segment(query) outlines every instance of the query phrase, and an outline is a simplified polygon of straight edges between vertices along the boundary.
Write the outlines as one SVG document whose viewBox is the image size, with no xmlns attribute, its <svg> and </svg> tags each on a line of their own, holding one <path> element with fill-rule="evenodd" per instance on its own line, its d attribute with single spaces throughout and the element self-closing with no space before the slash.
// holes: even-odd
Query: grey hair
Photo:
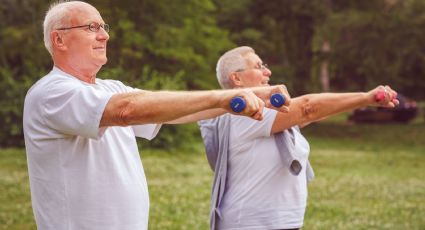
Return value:
<svg viewBox="0 0 425 230">
<path fill-rule="evenodd" d="M 241 46 L 228 51 L 221 56 L 217 62 L 216 71 L 217 78 L 220 85 L 223 89 L 229 89 L 233 88 L 232 82 L 229 77 L 231 73 L 236 71 L 243 70 L 247 68 L 247 64 L 246 62 L 245 55 L 249 53 L 254 53 L 255 55 L 255 51 L 253 48 L 246 46 Z"/>
<path fill-rule="evenodd" d="M 60 0 L 50 5 L 49 9 L 46 13 L 43 25 L 44 43 L 46 48 L 51 55 L 53 55 L 53 45 L 50 36 L 51 32 L 57 28 L 65 27 L 70 26 L 71 17 L 69 17 L 70 11 L 78 4 L 90 4 L 80 1 Z"/>
</svg>

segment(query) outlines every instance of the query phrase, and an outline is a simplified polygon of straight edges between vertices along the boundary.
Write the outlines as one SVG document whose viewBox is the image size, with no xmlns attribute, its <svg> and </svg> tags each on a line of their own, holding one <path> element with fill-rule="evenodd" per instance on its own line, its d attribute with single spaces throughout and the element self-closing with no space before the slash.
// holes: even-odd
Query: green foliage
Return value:
<svg viewBox="0 0 425 230">
<path fill-rule="evenodd" d="M 263 59 L 271 68 L 274 74 L 271 80 L 275 83 L 285 83 L 293 95 L 320 90 L 318 77 L 321 61 L 328 60 L 331 65 L 331 87 L 333 91 L 362 90 L 367 90 L 379 84 L 390 84 L 399 91 L 418 100 L 425 99 L 424 56 L 422 43 L 424 20 L 424 2 L 420 0 L 396 1 L 377 0 L 351 1 L 337 1 L 333 0 L 313 1 L 272 0 L 266 2 L 258 0 L 241 0 L 237 1 L 221 0 L 216 0 L 221 15 L 218 19 L 221 26 L 229 30 L 231 39 L 238 45 L 248 45 L 254 47 Z M 321 49 L 322 43 L 330 40 L 331 50 L 330 54 L 323 53 Z"/>
<path fill-rule="evenodd" d="M 24 99 L 26 92 L 32 84 L 36 80 L 47 72 L 46 69 L 51 67 L 50 57 L 47 51 L 43 48 L 42 37 L 40 33 L 41 24 L 40 17 L 43 14 L 39 11 L 43 3 L 38 1 L 4 1 L 0 6 L 0 39 L 0 99 L 0 115 L 2 118 L 0 122 L 2 129 L 0 136 L 0 146 L 22 146 L 23 142 L 22 133 L 22 112 Z"/>
<path fill-rule="evenodd" d="M 345 5 L 335 3 L 335 12 L 330 15 L 322 26 L 321 36 L 332 40 L 331 65 L 332 76 L 331 83 L 333 89 L 360 90 L 369 89 L 379 84 L 388 84 L 405 94 L 418 100 L 425 98 L 424 88 L 425 84 L 424 72 L 425 56 L 423 52 L 425 46 L 421 39 L 424 35 L 425 18 L 423 13 L 425 9 L 425 3 L 419 0 L 397 1 L 391 4 L 376 0 L 355 8 L 349 4 Z"/>
<path fill-rule="evenodd" d="M 146 72 L 146 68 L 153 71 L 156 77 L 170 78 L 178 74 L 183 82 L 182 87 L 174 87 L 170 89 L 202 89 L 219 87 L 215 79 L 214 66 L 220 54 L 232 45 L 227 38 L 227 32 L 219 28 L 213 15 L 215 7 L 210 0 L 174 1 L 155 1 L 151 0 L 118 2 L 112 1 L 103 1 L 98 5 L 107 5 L 109 10 L 100 9 L 106 21 L 112 22 L 111 39 L 108 52 L 109 62 L 105 69 L 114 68 L 124 69 L 126 74 L 118 77 L 121 81 L 143 88 L 147 82 L 142 83 L 138 80 Z"/>
<path fill-rule="evenodd" d="M 217 26 L 214 16 L 215 6 L 210 0 L 174 1 L 155 1 L 151 0 L 137 1 L 98 1 L 87 1 L 96 6 L 101 13 L 105 21 L 111 25 L 110 38 L 108 45 L 108 62 L 97 76 L 101 78 L 118 79 L 131 86 L 144 89 L 155 90 L 163 89 L 174 90 L 217 88 L 214 67 L 220 53 L 229 48 L 232 44 L 227 37 L 227 32 Z M 4 128 L 0 138 L 0 146 L 19 146 L 23 144 L 22 129 L 22 112 L 25 93 L 33 83 L 50 71 L 52 67 L 52 62 L 48 53 L 44 48 L 42 30 L 42 22 L 50 1 L 7 1 L 1 5 L 0 25 L 0 64 L 1 101 L 0 115 L 4 118 L 0 124 Z M 193 126 L 179 126 L 177 127 L 167 127 L 161 131 L 160 136 L 153 145 L 165 147 L 172 146 L 179 146 L 182 142 L 175 137 L 189 137 L 194 130 Z"/>
<path fill-rule="evenodd" d="M 331 91 L 367 90 L 379 84 L 389 84 L 400 92 L 417 100 L 425 100 L 425 46 L 421 39 L 425 36 L 425 2 L 421 0 L 348 0 L 344 1 L 328 0 L 168 0 L 163 1 L 147 0 L 88 0 L 98 8 L 106 22 L 111 25 L 110 38 L 108 45 L 108 62 L 97 76 L 101 78 L 118 79 L 131 86 L 151 90 L 194 90 L 219 88 L 215 75 L 216 61 L 223 52 L 238 45 L 251 45 L 274 72 L 270 83 L 285 83 L 293 97 L 308 92 L 320 91 L 319 74 L 321 63 L 325 60 L 329 62 Z M 0 6 L 0 115 L 3 119 L 0 123 L 3 131 L 0 135 L 0 146 L 21 146 L 23 142 L 21 122 L 24 96 L 30 86 L 52 69 L 52 61 L 44 47 L 42 33 L 42 20 L 51 0 L 4 0 Z M 176 146 L 180 144 L 173 135 L 190 139 L 197 135 L 196 126 L 164 127 L 155 146 Z M 324 41 L 329 41 L 331 49 L 329 53 L 322 52 L 321 48 Z"/>
<path fill-rule="evenodd" d="M 313 56 L 313 41 L 316 24 L 322 21 L 325 14 L 325 9 L 321 1 L 315 0 L 302 1 L 280 0 L 270 0 L 266 2 L 259 0 L 253 0 L 249 1 L 245 0 L 230 5 L 234 8 L 228 9 L 229 0 L 217 0 L 220 9 L 225 16 L 218 18 L 220 25 L 230 30 L 232 40 L 239 45 L 247 45 L 253 47 L 262 58 L 264 62 L 268 63 L 274 74 L 271 80 L 274 83 L 282 83 L 286 84 L 293 94 L 297 95 L 305 93 L 311 89 L 308 83 L 310 82 Z"/>
</svg>

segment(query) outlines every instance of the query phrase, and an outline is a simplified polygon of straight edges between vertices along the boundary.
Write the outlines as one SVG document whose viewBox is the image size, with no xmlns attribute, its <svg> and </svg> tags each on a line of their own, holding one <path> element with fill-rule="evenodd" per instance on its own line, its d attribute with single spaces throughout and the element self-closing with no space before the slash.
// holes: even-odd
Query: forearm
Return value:
<svg viewBox="0 0 425 230">
<path fill-rule="evenodd" d="M 372 97 L 366 93 L 360 92 L 356 93 L 331 93 L 311 94 L 300 97 L 300 104 L 296 103 L 303 119 L 306 122 L 312 122 L 323 119 L 327 117 L 366 106 L 373 105 L 374 101 Z"/>
<path fill-rule="evenodd" d="M 201 120 L 213 118 L 221 115 L 227 112 L 226 110 L 222 109 L 211 109 L 203 111 L 202 111 L 192 114 L 182 117 L 178 118 L 178 119 L 166 122 L 168 124 L 182 124 L 194 122 Z"/>
<path fill-rule="evenodd" d="M 284 130 L 296 125 L 302 127 L 316 121 L 321 120 L 327 117 L 358 108 L 370 105 L 374 102 L 367 93 L 322 93 L 320 94 L 311 94 L 305 95 L 295 98 L 293 98 L 290 107 L 290 112 L 286 114 L 284 113 L 278 113 L 272 127 L 272 133 L 276 133 Z"/>
<path fill-rule="evenodd" d="M 138 92 L 119 94 L 112 96 L 106 108 L 101 121 L 101 126 L 109 126 L 118 125 L 123 126 L 136 124 L 157 123 L 162 123 L 204 110 L 211 108 L 220 108 L 222 102 L 218 91 L 179 92 L 157 91 L 159 92 L 143 91 L 138 91 Z"/>
<path fill-rule="evenodd" d="M 289 113 L 279 113 L 278 112 L 272 127 L 272 133 L 276 133 L 284 130 L 296 125 L 302 127 L 308 124 L 325 118 L 334 115 L 344 112 L 367 106 L 378 106 L 392 108 L 400 102 L 396 99 L 397 93 L 388 86 L 379 86 L 367 92 L 347 93 L 330 93 L 310 94 L 292 99 Z"/>
</svg>

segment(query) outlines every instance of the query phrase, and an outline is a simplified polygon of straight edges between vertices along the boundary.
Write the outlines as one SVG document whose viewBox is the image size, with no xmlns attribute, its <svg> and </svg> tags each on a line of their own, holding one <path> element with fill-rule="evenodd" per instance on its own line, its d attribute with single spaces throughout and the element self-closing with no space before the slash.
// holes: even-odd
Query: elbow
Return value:
<svg viewBox="0 0 425 230">
<path fill-rule="evenodd" d="M 114 119 L 119 126 L 126 126 L 130 125 L 137 124 L 140 119 L 138 116 L 136 100 L 135 101 L 134 95 L 128 95 L 127 97 L 121 98 L 116 109 L 115 115 L 115 119 Z"/>
<path fill-rule="evenodd" d="M 126 126 L 130 125 L 147 123 L 148 119 L 152 119 L 153 115 L 151 110 L 144 110 L 142 113 L 139 109 L 144 107 L 137 101 L 136 95 L 126 94 L 117 94 L 112 96 L 107 105 L 103 114 L 100 126 Z"/>
<path fill-rule="evenodd" d="M 121 126 L 127 126 L 133 124 L 134 117 L 135 115 L 133 103 L 131 99 L 130 98 L 126 98 L 124 99 L 123 99 L 118 108 L 118 111 L 116 115 L 116 119 L 117 123 Z"/>
<path fill-rule="evenodd" d="M 127 98 L 125 98 L 121 104 L 119 111 L 117 119 L 120 124 L 120 125 L 125 126 L 139 124 L 137 125 L 159 122 L 157 121 L 158 117 L 157 114 L 155 114 L 153 109 L 143 109 L 143 110 L 140 108 L 146 108 L 148 107 L 142 105 L 136 99 L 134 95 L 131 96 Z"/>
<path fill-rule="evenodd" d="M 317 115 L 319 111 L 318 105 L 311 100 L 311 98 L 307 97 L 303 99 L 301 106 L 301 115 L 303 122 L 303 123 L 307 123 L 316 121 L 318 119 Z"/>
</svg>

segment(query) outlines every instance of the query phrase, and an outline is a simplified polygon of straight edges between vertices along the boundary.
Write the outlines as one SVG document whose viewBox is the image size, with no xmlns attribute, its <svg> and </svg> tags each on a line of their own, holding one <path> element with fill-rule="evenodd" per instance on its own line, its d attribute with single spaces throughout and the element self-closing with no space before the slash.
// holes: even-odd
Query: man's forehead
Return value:
<svg viewBox="0 0 425 230">
<path fill-rule="evenodd" d="M 71 9 L 70 10 L 69 15 L 71 19 L 71 23 L 75 24 L 84 23 L 91 21 L 98 22 L 103 22 L 102 18 L 99 12 L 93 6 L 86 4 L 82 4 L 80 5 L 76 5 Z"/>
</svg>

